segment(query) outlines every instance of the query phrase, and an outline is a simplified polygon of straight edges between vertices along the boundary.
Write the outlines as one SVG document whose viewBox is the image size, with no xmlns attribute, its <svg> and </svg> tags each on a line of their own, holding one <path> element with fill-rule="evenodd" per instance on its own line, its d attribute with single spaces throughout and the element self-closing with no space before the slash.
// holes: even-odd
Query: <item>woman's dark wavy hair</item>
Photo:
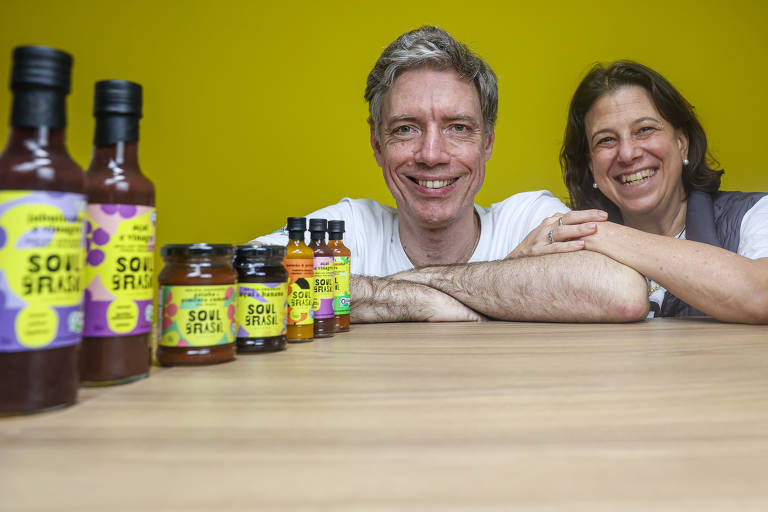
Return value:
<svg viewBox="0 0 768 512">
<path fill-rule="evenodd" d="M 599 189 L 593 188 L 594 181 L 589 169 L 589 147 L 587 138 L 585 118 L 594 103 L 605 94 L 611 93 L 625 86 L 641 86 L 648 92 L 661 115 L 677 129 L 682 129 L 688 140 L 689 147 L 688 156 L 689 164 L 683 167 L 682 178 L 686 194 L 693 190 L 698 190 L 713 193 L 719 190 L 722 170 L 712 170 L 720 165 L 708 152 L 706 135 L 694 112 L 694 107 L 661 75 L 649 68 L 638 63 L 624 60 L 605 65 L 596 64 L 581 82 L 571 100 L 563 144 L 560 154 L 560 161 L 564 179 L 570 195 L 571 207 L 575 209 L 599 208 L 608 211 L 612 219 L 621 219 L 618 209 Z"/>
</svg>

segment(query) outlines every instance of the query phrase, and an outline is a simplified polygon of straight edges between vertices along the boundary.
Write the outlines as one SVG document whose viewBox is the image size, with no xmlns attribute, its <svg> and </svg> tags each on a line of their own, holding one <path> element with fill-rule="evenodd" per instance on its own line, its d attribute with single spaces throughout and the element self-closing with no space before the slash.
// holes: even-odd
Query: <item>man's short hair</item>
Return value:
<svg viewBox="0 0 768 512">
<path fill-rule="evenodd" d="M 376 140 L 379 140 L 383 97 L 400 72 L 422 67 L 430 67 L 441 70 L 453 69 L 462 77 L 473 82 L 478 92 L 486 132 L 490 133 L 495 125 L 498 107 L 498 87 L 496 75 L 488 64 L 475 54 L 465 45 L 456 40 L 446 31 L 434 26 L 423 26 L 415 30 L 403 34 L 384 50 L 367 78 L 367 84 L 364 97 L 369 104 L 369 124 L 373 127 Z"/>
</svg>

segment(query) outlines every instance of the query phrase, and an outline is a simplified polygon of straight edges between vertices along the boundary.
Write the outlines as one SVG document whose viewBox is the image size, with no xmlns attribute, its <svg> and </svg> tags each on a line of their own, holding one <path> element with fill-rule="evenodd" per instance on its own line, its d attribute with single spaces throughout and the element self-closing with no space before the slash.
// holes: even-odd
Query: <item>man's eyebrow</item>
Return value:
<svg viewBox="0 0 768 512">
<path fill-rule="evenodd" d="M 451 121 L 476 121 L 476 117 L 469 113 L 458 113 L 453 115 L 452 115 L 445 118 L 446 120 Z"/>
<path fill-rule="evenodd" d="M 391 116 L 386 120 L 389 123 L 401 121 L 414 121 L 418 119 L 416 116 L 409 114 L 395 114 Z"/>
</svg>

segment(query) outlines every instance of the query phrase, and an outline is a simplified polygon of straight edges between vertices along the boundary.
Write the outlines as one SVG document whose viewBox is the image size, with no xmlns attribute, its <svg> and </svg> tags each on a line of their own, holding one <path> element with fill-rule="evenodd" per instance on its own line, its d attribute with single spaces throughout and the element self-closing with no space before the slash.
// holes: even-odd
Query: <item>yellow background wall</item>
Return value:
<svg viewBox="0 0 768 512">
<path fill-rule="evenodd" d="M 302 215 L 344 197 L 368 197 L 392 204 L 368 143 L 367 108 L 362 97 L 366 76 L 383 48 L 401 33 L 424 24 L 440 25 L 488 60 L 500 78 L 500 110 L 495 149 L 478 203 L 488 205 L 518 191 L 546 188 L 565 199 L 557 158 L 570 94 L 593 62 L 629 58 L 648 64 L 666 76 L 694 104 L 708 134 L 712 151 L 727 171 L 722 188 L 768 191 L 768 164 L 765 159 L 768 112 L 768 4 L 762 1 L 528 2 L 377 2 L 123 1 L 51 1 L 5 0 L 0 7 L 0 138 L 6 138 L 10 94 L 7 88 L 12 46 L 43 43 L 74 54 L 73 92 L 69 100 L 69 149 L 76 160 L 86 168 L 91 155 L 93 82 L 100 79 L 119 78 L 137 81 L 145 86 L 145 117 L 142 123 L 140 156 L 143 170 L 157 185 L 159 243 L 204 241 L 241 242 L 279 227 L 287 215 Z"/>
</svg>

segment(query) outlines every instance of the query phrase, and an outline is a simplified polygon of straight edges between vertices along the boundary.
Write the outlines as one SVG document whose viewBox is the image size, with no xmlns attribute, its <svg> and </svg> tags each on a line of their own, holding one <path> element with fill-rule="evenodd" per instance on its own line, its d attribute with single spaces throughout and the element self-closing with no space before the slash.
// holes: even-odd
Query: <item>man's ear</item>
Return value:
<svg viewBox="0 0 768 512">
<path fill-rule="evenodd" d="M 493 146 L 495 141 L 495 129 L 491 129 L 491 130 L 486 136 L 484 147 L 485 155 L 485 161 L 487 162 L 490 158 L 492 154 L 493 150 Z"/>
<path fill-rule="evenodd" d="M 373 150 L 375 158 L 379 166 L 383 168 L 380 142 L 376 139 L 374 127 L 370 125 L 370 143 Z"/>
</svg>

